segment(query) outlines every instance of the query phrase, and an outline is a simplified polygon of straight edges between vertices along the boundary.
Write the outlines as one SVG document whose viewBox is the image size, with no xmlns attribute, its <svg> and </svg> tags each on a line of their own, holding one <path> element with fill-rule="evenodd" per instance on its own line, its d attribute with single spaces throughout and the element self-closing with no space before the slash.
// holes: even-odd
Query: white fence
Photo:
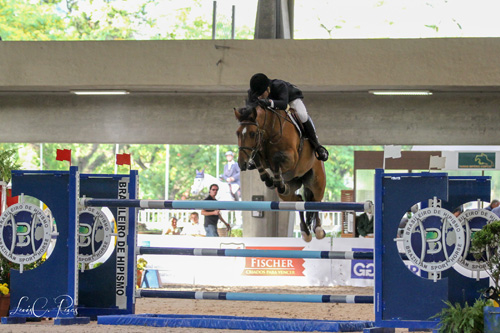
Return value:
<svg viewBox="0 0 500 333">
<path fill-rule="evenodd" d="M 142 209 L 144 210 L 139 210 L 138 223 L 144 224 L 148 230 L 158 229 L 162 231 L 163 235 L 169 227 L 171 218 L 175 216 L 178 220 L 179 227 L 181 227 L 183 223 L 188 223 L 191 212 L 198 212 L 200 215 L 200 223 L 203 223 L 203 217 L 201 214 L 201 210 L 170 210 L 148 209 Z M 323 227 L 328 234 L 330 232 L 335 234 L 339 233 L 341 229 L 341 212 L 319 212 Z M 242 214 L 238 211 L 224 211 L 228 216 L 224 216 L 225 220 L 233 226 L 231 227 L 241 228 L 241 223 L 238 222 L 239 218 L 237 214 Z M 299 215 L 295 214 L 294 236 L 299 238 L 301 237 L 299 225 L 300 221 Z"/>
</svg>

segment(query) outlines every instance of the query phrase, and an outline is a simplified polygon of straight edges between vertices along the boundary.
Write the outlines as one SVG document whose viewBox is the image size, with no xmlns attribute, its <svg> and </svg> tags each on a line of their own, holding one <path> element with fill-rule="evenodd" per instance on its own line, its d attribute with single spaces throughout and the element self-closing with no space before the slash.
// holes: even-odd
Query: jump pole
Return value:
<svg viewBox="0 0 500 333">
<path fill-rule="evenodd" d="M 215 256 L 238 257 L 250 257 L 273 258 L 296 258 L 323 259 L 368 260 L 373 259 L 373 252 L 347 251 L 310 251 L 288 250 L 269 250 L 247 249 L 222 249 L 200 248 L 175 248 L 153 247 L 137 247 L 137 255 L 180 255 L 203 256 Z"/>
<path fill-rule="evenodd" d="M 150 200 L 130 199 L 126 200 L 114 199 L 96 199 L 82 197 L 79 201 L 80 205 L 84 207 L 122 207 L 152 209 L 208 209 L 252 211 L 342 211 L 373 212 L 373 206 L 372 202 L 358 203 L 332 202 L 286 202 L 266 201 L 244 202 L 195 200 L 191 201 L 183 200 L 173 200 L 169 201 L 157 200 Z"/>
<path fill-rule="evenodd" d="M 366 295 L 331 295 L 309 294 L 285 294 L 263 293 L 244 293 L 222 292 L 207 292 L 185 291 L 151 290 L 140 289 L 136 291 L 136 297 L 153 298 L 197 299 L 210 300 L 252 301 L 283 302 L 298 302 L 321 303 L 340 303 L 373 304 L 373 296 Z"/>
</svg>

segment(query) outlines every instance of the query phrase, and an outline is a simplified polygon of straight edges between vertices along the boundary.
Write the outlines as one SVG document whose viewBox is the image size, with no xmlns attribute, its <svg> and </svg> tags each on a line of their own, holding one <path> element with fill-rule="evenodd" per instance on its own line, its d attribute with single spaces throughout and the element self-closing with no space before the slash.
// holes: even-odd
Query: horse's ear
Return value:
<svg viewBox="0 0 500 333">
<path fill-rule="evenodd" d="M 235 108 L 234 109 L 234 113 L 237 120 L 239 120 L 241 116 L 241 114 L 239 110 Z"/>
<path fill-rule="evenodd" d="M 256 108 L 252 108 L 252 116 L 255 121 L 257 118 L 257 108 L 255 107 Z"/>
</svg>

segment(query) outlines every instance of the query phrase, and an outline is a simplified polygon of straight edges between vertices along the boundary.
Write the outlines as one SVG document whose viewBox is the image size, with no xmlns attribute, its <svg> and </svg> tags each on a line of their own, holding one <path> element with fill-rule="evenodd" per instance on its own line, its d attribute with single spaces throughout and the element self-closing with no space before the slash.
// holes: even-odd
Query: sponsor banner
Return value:
<svg viewBox="0 0 500 333">
<path fill-rule="evenodd" d="M 356 266 L 356 274 L 352 273 L 352 260 L 303 259 L 287 258 L 260 258 L 197 256 L 177 256 L 171 255 L 165 256 L 143 255 L 148 262 L 148 269 L 158 269 L 163 284 L 191 284 L 221 286 L 281 286 L 285 285 L 296 286 L 374 286 L 373 278 L 369 278 L 371 266 L 362 260 L 356 260 L 363 265 Z M 373 238 L 329 238 L 320 240 L 314 239 L 309 243 L 305 243 L 302 239 L 296 238 L 268 237 L 242 238 L 216 237 L 202 237 L 138 234 L 137 246 L 193 248 L 237 249 L 297 250 L 310 251 L 351 251 L 355 249 L 373 249 Z"/>
<path fill-rule="evenodd" d="M 490 152 L 486 153 L 484 152 L 480 153 L 478 152 L 464 153 L 460 152 L 462 153 L 458 153 L 458 169 L 471 169 L 469 168 L 477 169 L 495 169 L 495 164 L 496 152 Z"/>
<path fill-rule="evenodd" d="M 351 279 L 374 279 L 374 260 L 351 260 Z M 373 254 L 373 249 L 363 248 L 353 248 L 352 251 L 367 252 L 372 252 Z"/>
<path fill-rule="evenodd" d="M 256 276 L 304 276 L 304 266 L 305 260 L 298 258 L 263 258 L 247 257 L 245 261 L 245 267 L 241 275 Z M 248 247 L 245 249 L 275 250 L 302 250 L 304 247 Z"/>
</svg>

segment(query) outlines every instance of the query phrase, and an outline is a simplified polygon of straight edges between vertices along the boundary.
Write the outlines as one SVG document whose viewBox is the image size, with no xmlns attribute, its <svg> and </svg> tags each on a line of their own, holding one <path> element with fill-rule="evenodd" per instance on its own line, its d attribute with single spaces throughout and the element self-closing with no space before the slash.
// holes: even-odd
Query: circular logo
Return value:
<svg viewBox="0 0 500 333">
<path fill-rule="evenodd" d="M 498 216 L 490 211 L 483 209 L 467 210 L 461 214 L 458 219 L 462 225 L 465 232 L 466 246 L 463 254 L 458 262 L 459 265 L 472 271 L 485 271 L 487 268 L 487 262 L 481 259 L 480 260 L 476 260 L 470 251 L 471 241 L 474 233 L 482 229 L 485 225 L 498 220 Z"/>
<path fill-rule="evenodd" d="M 422 270 L 433 273 L 437 273 L 450 268 L 460 259 L 464 250 L 465 242 L 465 238 L 462 225 L 458 219 L 449 211 L 438 207 L 431 207 L 417 211 L 407 223 L 403 231 L 403 246 L 408 259 Z"/>
<path fill-rule="evenodd" d="M 32 204 L 26 203 L 19 203 L 8 207 L 0 217 L 0 251 L 4 257 L 12 262 L 25 265 L 32 263 L 39 259 L 46 253 L 51 241 L 51 235 L 52 225 L 50 220 L 42 209 Z"/>
<path fill-rule="evenodd" d="M 84 263 L 91 263 L 101 258 L 106 252 L 111 242 L 112 231 L 110 222 L 104 213 L 99 209 L 92 207 L 88 207 L 81 210 L 79 214 L 79 229 L 78 233 L 79 253 L 79 262 Z"/>
</svg>

